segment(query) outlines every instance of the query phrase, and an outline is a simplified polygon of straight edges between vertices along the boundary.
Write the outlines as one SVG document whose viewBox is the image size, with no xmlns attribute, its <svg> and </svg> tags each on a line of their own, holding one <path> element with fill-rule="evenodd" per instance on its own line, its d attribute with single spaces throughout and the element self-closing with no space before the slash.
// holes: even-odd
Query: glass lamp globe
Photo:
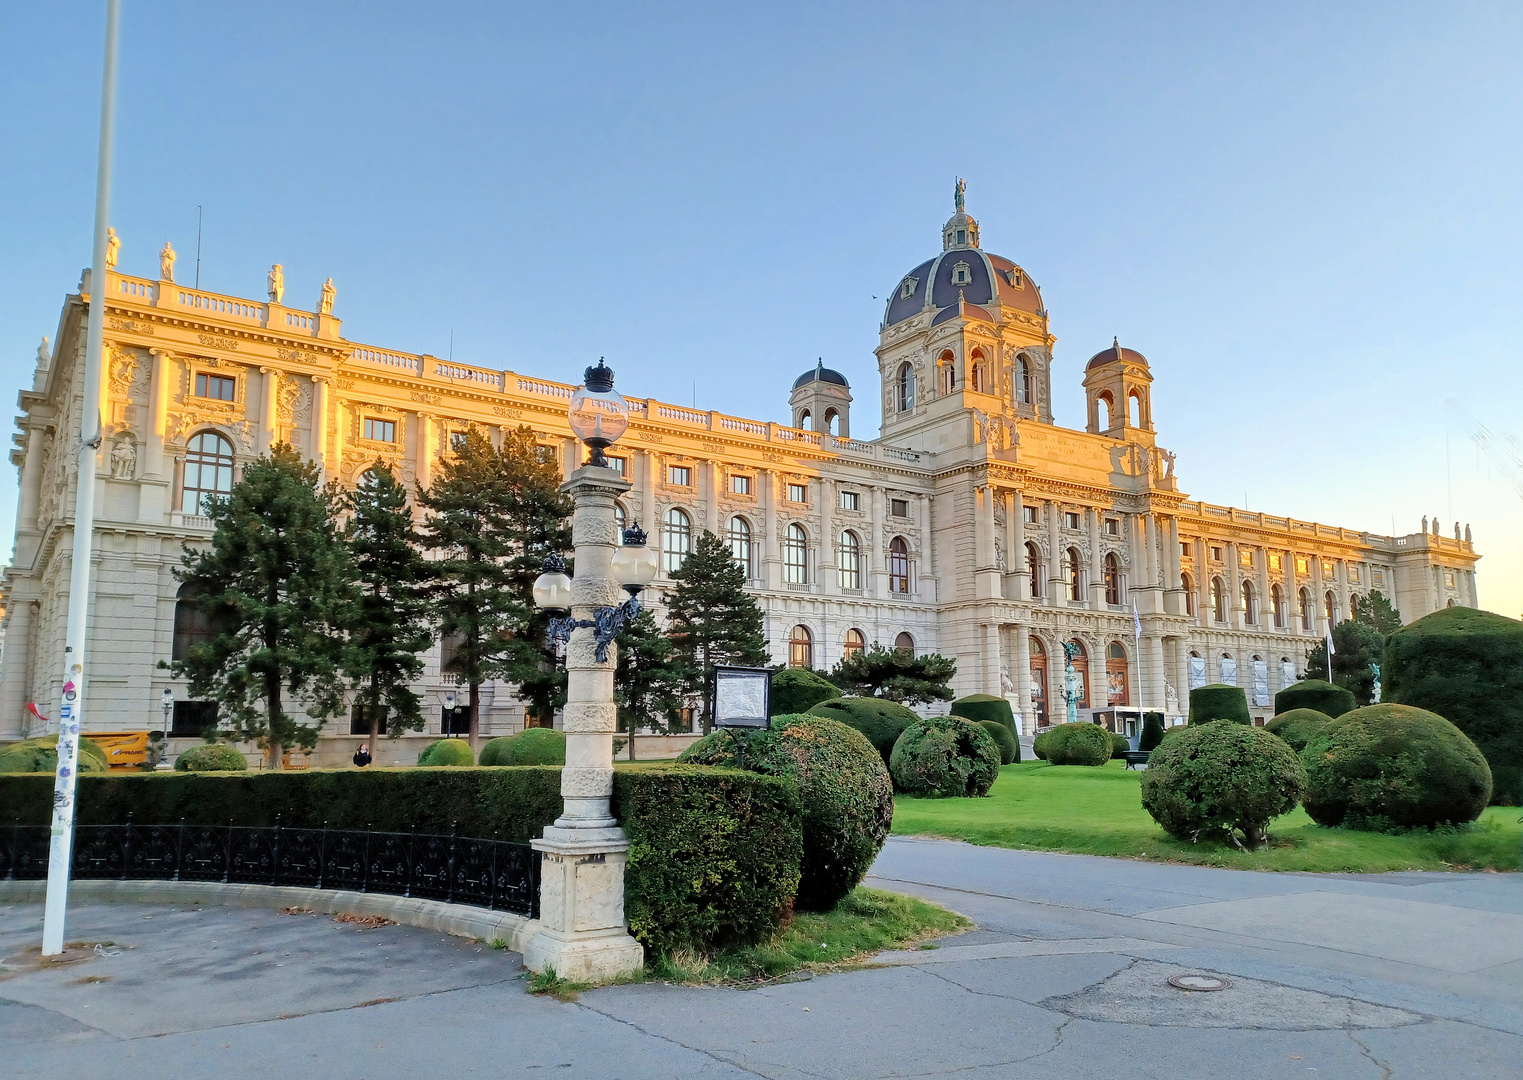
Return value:
<svg viewBox="0 0 1523 1080">
<path fill-rule="evenodd" d="M 623 543 L 613 554 L 611 571 L 614 578 L 630 595 L 638 595 L 655 577 L 658 567 L 657 553 L 646 545 L 647 536 L 637 523 L 624 531 Z"/>
<path fill-rule="evenodd" d="M 584 373 L 584 385 L 573 394 L 568 412 L 570 426 L 574 434 L 593 450 L 588 464 L 606 467 L 607 463 L 602 451 L 619 439 L 628 427 L 628 404 L 613 388 L 613 371 L 605 366 L 601 357 L 597 365 L 586 369 Z"/>
<path fill-rule="evenodd" d="M 566 563 L 558 554 L 552 554 L 544 560 L 542 573 L 536 580 L 532 589 L 534 603 L 539 610 L 551 613 L 564 613 L 571 608 L 572 582 L 565 572 Z"/>
</svg>

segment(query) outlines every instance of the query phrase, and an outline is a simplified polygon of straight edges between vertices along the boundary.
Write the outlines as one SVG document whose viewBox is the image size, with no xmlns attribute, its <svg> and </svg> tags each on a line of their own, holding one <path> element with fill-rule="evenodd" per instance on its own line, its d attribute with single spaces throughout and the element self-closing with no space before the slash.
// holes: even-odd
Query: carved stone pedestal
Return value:
<svg viewBox="0 0 1523 1080">
<path fill-rule="evenodd" d="M 575 982 L 604 982 L 644 966 L 643 946 L 626 932 L 623 901 L 628 842 L 621 829 L 565 829 L 550 827 L 544 838 L 533 841 L 533 847 L 542 853 L 540 931 L 524 948 L 524 964 L 537 973 L 552 967 L 557 976 Z"/>
</svg>

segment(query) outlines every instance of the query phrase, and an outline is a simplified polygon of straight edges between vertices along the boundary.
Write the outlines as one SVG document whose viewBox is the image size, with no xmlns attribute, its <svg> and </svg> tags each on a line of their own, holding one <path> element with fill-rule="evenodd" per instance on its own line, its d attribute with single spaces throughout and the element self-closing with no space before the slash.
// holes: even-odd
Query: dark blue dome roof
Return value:
<svg viewBox="0 0 1523 1080">
<path fill-rule="evenodd" d="M 795 390 L 811 382 L 818 381 L 838 385 L 849 389 L 849 383 L 843 375 L 832 369 L 824 368 L 821 360 L 815 368 L 807 371 L 796 379 L 791 389 Z"/>
</svg>

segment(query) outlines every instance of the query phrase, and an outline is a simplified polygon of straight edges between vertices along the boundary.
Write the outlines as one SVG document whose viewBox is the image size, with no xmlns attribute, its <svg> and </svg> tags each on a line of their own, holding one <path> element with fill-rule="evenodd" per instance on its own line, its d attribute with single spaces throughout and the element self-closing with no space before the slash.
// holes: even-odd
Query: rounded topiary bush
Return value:
<svg viewBox="0 0 1523 1080">
<path fill-rule="evenodd" d="M 905 729 L 921 718 L 906 706 L 889 700 L 871 697 L 836 697 L 816 704 L 807 710 L 808 714 L 837 720 L 861 732 L 879 752 L 887 768 L 894 745 Z"/>
<path fill-rule="evenodd" d="M 1144 716 L 1143 728 L 1139 740 L 1139 749 L 1143 751 L 1150 751 L 1156 748 L 1163 739 L 1165 735 L 1164 719 L 1163 714 L 1156 712 L 1146 712 Z"/>
<path fill-rule="evenodd" d="M 1049 728 L 1034 736 L 1032 749 L 1034 758 L 1038 760 L 1047 760 L 1047 746 L 1053 729 Z"/>
<path fill-rule="evenodd" d="M 1047 741 L 1044 745 L 1045 759 L 1054 765 L 1101 766 L 1111 759 L 1113 747 L 1110 733 L 1102 727 L 1091 722 L 1080 722 L 1056 725 L 1044 736 Z"/>
<path fill-rule="evenodd" d="M 1213 722 L 1178 730 L 1153 751 L 1141 782 L 1141 804 L 1162 828 L 1179 839 L 1223 838 L 1251 849 L 1263 845 L 1270 820 L 1293 809 L 1306 793 L 1306 776 L 1301 761 L 1284 741 L 1260 728 L 1232 723 Z"/>
<path fill-rule="evenodd" d="M 971 694 L 953 701 L 949 709 L 950 714 L 977 722 L 989 720 L 1003 723 L 1014 736 L 1016 730 L 1013 711 L 1007 699 L 986 694 Z"/>
<path fill-rule="evenodd" d="M 1002 722 L 995 720 L 977 720 L 978 725 L 985 730 L 994 741 L 999 751 L 1001 765 L 1016 763 L 1020 760 L 1019 744 L 1013 733 Z"/>
<path fill-rule="evenodd" d="M 1196 724 L 1213 720 L 1224 719 L 1247 725 L 1252 723 L 1244 689 L 1224 684 L 1210 684 L 1190 690 L 1188 724 Z"/>
<path fill-rule="evenodd" d="M 1324 714 L 1331 719 L 1353 710 L 1359 706 L 1354 695 L 1351 691 L 1322 680 L 1307 679 L 1279 691 L 1274 698 L 1275 711 L 1277 715 L 1300 709 L 1313 710 Z"/>
<path fill-rule="evenodd" d="M 1386 640 L 1382 661 L 1383 701 L 1422 708 L 1444 717 L 1461 730 L 1485 756 L 1493 773 L 1493 801 L 1507 805 L 1523 805 L 1523 622 L 1471 608 L 1443 608 L 1393 632 Z"/>
<path fill-rule="evenodd" d="M 1334 718 L 1319 711 L 1308 708 L 1295 708 L 1277 715 L 1264 726 L 1266 730 L 1284 740 L 1298 755 L 1306 746 Z"/>
<path fill-rule="evenodd" d="M 1130 740 L 1124 735 L 1117 733 L 1109 733 L 1112 744 L 1112 760 L 1124 759 L 1127 753 L 1132 750 Z"/>
<path fill-rule="evenodd" d="M 770 715 L 774 716 L 804 713 L 819 702 L 842 697 L 842 691 L 817 672 L 807 668 L 787 668 L 774 674 L 771 682 Z"/>
<path fill-rule="evenodd" d="M 186 750 L 179 754 L 174 762 L 174 770 L 196 772 L 227 771 L 245 771 L 249 767 L 244 755 L 234 747 L 226 744 L 202 744 Z"/>
<path fill-rule="evenodd" d="M 19 741 L 0 748 L 0 773 L 51 773 L 57 771 L 57 735 Z M 82 737 L 79 744 L 79 769 L 81 773 L 107 771 L 107 759 L 104 751 L 96 744 Z"/>
<path fill-rule="evenodd" d="M 479 764 L 485 766 L 563 765 L 565 761 L 565 736 L 563 732 L 547 728 L 529 728 L 515 735 L 492 739 L 483 747 L 479 757 Z"/>
<path fill-rule="evenodd" d="M 1476 820 L 1491 798 L 1492 772 L 1478 748 L 1459 728 L 1432 712 L 1396 703 L 1362 707 L 1329 722 L 1300 754 L 1308 775 L 1307 812 L 1318 824 L 1372 830 L 1458 824 Z"/>
<path fill-rule="evenodd" d="M 784 715 L 773 718 L 771 730 L 737 734 L 725 728 L 697 741 L 680 756 L 681 762 L 737 767 L 737 742 L 745 739 L 744 767 L 753 772 L 790 777 L 798 784 L 802 807 L 804 851 L 796 908 L 815 911 L 829 910 L 862 880 L 888 834 L 893 812 L 893 785 L 878 753 L 862 733 L 838 721 L 811 715 Z"/>
<path fill-rule="evenodd" d="M 999 773 L 1000 752 L 992 737 L 979 725 L 960 717 L 944 716 L 923 719 L 906 729 L 895 745 L 890 762 L 890 771 L 899 790 L 910 794 L 933 797 L 976 797 L 986 795 Z"/>
<path fill-rule="evenodd" d="M 426 747 L 419 756 L 418 765 L 424 767 L 461 766 L 471 766 L 475 764 L 475 759 L 467 740 L 458 738 L 443 738 Z"/>
</svg>

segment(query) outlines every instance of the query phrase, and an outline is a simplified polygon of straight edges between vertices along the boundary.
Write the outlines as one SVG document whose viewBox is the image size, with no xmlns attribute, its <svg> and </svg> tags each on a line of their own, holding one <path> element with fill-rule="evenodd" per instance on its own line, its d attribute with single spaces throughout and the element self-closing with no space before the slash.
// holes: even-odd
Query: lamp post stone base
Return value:
<svg viewBox="0 0 1523 1080">
<path fill-rule="evenodd" d="M 542 853 L 540 901 L 540 931 L 524 946 L 524 966 L 539 973 L 552 967 L 558 977 L 574 982 L 605 982 L 643 967 L 644 947 L 627 933 L 624 912 L 624 874 L 629 843 L 621 828 L 578 829 L 547 827 L 544 838 L 531 842 L 534 849 Z"/>
</svg>

